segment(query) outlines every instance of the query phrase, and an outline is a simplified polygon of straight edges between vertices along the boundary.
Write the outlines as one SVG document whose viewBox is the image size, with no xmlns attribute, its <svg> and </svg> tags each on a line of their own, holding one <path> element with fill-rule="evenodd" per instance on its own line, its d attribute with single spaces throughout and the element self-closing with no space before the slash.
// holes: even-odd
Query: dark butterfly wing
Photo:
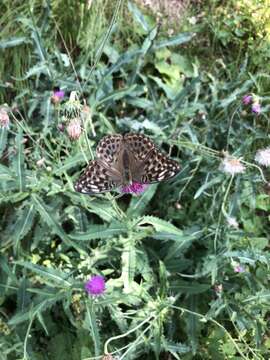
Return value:
<svg viewBox="0 0 270 360">
<path fill-rule="evenodd" d="M 180 167 L 178 163 L 164 155 L 159 151 L 157 149 L 153 149 L 150 154 L 149 153 L 146 160 L 143 164 L 143 169 L 141 170 L 140 179 L 137 178 L 136 181 L 139 181 L 141 183 L 149 184 L 158 182 L 169 179 L 173 177 L 180 171 Z"/>
<path fill-rule="evenodd" d="M 142 161 L 146 159 L 149 152 L 155 148 L 155 144 L 146 136 L 142 134 L 130 133 L 129 133 L 125 135 L 123 139 L 128 149 L 138 161 Z"/>
<path fill-rule="evenodd" d="M 110 191 L 117 187 L 120 180 L 120 177 L 118 181 L 118 174 L 107 168 L 105 164 L 101 161 L 95 160 L 89 163 L 85 171 L 74 185 L 75 190 L 81 193 L 86 194 L 96 194 Z"/>
<path fill-rule="evenodd" d="M 97 146 L 96 153 L 98 158 L 104 161 L 109 164 L 114 163 L 117 161 L 117 157 L 119 153 L 122 143 L 123 138 L 122 135 L 118 134 L 113 134 L 115 135 L 108 135 L 101 139 Z"/>
</svg>

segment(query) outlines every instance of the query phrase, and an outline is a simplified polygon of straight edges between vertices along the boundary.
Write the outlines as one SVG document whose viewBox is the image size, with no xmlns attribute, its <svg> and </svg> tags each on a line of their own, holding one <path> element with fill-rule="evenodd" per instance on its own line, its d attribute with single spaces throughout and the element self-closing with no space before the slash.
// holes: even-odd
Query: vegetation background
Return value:
<svg viewBox="0 0 270 360">
<path fill-rule="evenodd" d="M 269 169 L 259 167 L 254 161 L 256 150 L 269 147 L 270 69 L 270 2 L 260 0 L 142 1 L 106 0 L 73 1 L 6 1 L 1 4 L 0 79 L 1 127 L 0 132 L 0 247 L 0 360 L 175 359 L 270 359 L 269 309 Z M 107 134 L 126 131 L 141 132 L 150 136 L 161 149 L 181 164 L 181 172 L 174 180 L 150 186 L 142 196 L 127 195 L 117 198 L 114 193 L 89 197 L 75 192 L 73 186 L 81 171 L 93 156 L 98 141 Z M 103 295 L 93 297 L 84 290 L 85 282 L 96 273 L 106 278 L 106 289 Z M 231 175 L 220 167 L 229 154 L 241 159 L 242 173 Z M 260 107 L 255 113 L 241 98 L 249 94 Z M 67 131 L 74 117 L 82 123 L 81 133 Z M 54 91 L 62 89 L 65 94 L 64 99 L 54 98 Z"/>
</svg>

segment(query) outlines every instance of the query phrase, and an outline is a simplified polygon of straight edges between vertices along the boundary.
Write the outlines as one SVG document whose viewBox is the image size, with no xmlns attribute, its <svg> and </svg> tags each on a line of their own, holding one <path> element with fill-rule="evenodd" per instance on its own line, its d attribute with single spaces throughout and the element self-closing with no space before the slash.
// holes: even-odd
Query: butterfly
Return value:
<svg viewBox="0 0 270 360">
<path fill-rule="evenodd" d="M 150 184 L 155 183 L 172 178 L 180 171 L 180 167 L 178 163 L 164 155 L 158 150 L 153 142 L 146 136 L 142 134 L 132 133 L 123 134 L 118 134 L 108 135 L 101 139 L 96 148 L 96 160 L 91 161 L 83 173 L 74 186 L 75 190 L 84 194 L 96 194 L 110 191 L 136 183 L 143 184 Z"/>
</svg>

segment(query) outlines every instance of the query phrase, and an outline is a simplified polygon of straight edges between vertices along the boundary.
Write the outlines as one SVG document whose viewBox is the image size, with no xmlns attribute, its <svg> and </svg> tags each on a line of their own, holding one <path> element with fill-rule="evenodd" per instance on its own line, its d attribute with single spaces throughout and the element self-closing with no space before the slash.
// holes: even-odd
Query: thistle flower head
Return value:
<svg viewBox="0 0 270 360">
<path fill-rule="evenodd" d="M 243 95 L 242 102 L 244 105 L 249 105 L 252 101 L 252 95 L 245 95 L 244 97 Z"/>
<path fill-rule="evenodd" d="M 0 108 L 0 127 L 3 128 L 8 128 L 10 121 L 8 113 L 6 109 L 4 108 Z"/>
<path fill-rule="evenodd" d="M 69 123 L 67 127 L 67 131 L 69 136 L 71 140 L 75 140 L 79 139 L 80 136 L 82 132 L 81 123 L 80 119 L 78 118 L 73 118 Z"/>
<path fill-rule="evenodd" d="M 94 275 L 96 276 L 92 276 L 85 284 L 85 289 L 89 295 L 95 296 L 96 295 L 100 295 L 104 293 L 105 289 L 105 282 L 104 277 L 99 275 Z"/>
<path fill-rule="evenodd" d="M 139 195 L 145 191 L 148 186 L 147 184 L 142 184 L 137 182 L 133 182 L 132 184 L 124 186 L 121 188 L 121 192 L 124 193 L 131 193 L 137 195 Z"/>
<path fill-rule="evenodd" d="M 252 108 L 252 112 L 258 115 L 261 113 L 261 106 L 259 102 L 254 102 L 252 105 L 251 110 Z"/>
<path fill-rule="evenodd" d="M 269 148 L 263 149 L 258 150 L 256 153 L 255 157 L 255 161 L 259 164 L 263 166 L 269 167 L 270 165 L 270 146 Z"/>
<path fill-rule="evenodd" d="M 230 156 L 227 154 L 223 160 L 220 166 L 220 170 L 221 170 L 225 173 L 232 175 L 233 175 L 246 172 L 245 171 L 245 166 L 241 163 L 240 159 L 235 158 Z"/>
<path fill-rule="evenodd" d="M 64 97 L 65 96 L 65 92 L 62 90 L 55 90 L 53 93 L 52 97 L 51 98 L 51 99 L 54 104 L 58 104 Z"/>
</svg>

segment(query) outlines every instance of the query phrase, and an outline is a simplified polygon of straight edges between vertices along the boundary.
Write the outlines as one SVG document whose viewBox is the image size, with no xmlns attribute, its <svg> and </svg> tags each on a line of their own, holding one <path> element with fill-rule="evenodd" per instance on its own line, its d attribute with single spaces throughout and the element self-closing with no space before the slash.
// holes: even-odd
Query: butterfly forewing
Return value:
<svg viewBox="0 0 270 360">
<path fill-rule="evenodd" d="M 89 163 L 85 171 L 75 184 L 74 188 L 77 191 L 86 194 L 96 194 L 113 190 L 120 182 L 120 178 L 117 180 L 117 173 L 114 173 L 107 168 L 101 161 L 95 160 Z"/>
<path fill-rule="evenodd" d="M 119 134 L 116 134 L 112 135 L 108 135 L 101 139 L 97 146 L 96 153 L 97 157 L 107 163 L 115 163 L 118 159 L 118 155 L 122 145 L 123 137 L 123 136 Z"/>
<path fill-rule="evenodd" d="M 147 158 L 148 154 L 151 150 L 155 148 L 155 144 L 146 136 L 141 134 L 131 133 L 124 135 L 124 140 L 125 144 L 129 150 L 135 157 L 138 160 L 144 160 Z"/>
</svg>

